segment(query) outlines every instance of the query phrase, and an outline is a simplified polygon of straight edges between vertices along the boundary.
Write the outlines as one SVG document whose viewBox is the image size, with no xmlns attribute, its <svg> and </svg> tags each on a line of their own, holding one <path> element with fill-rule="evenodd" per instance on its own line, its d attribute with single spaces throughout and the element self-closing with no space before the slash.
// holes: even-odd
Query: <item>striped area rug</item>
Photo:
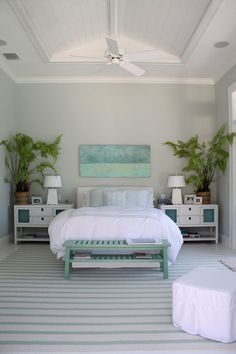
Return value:
<svg viewBox="0 0 236 354">
<path fill-rule="evenodd" d="M 173 280 L 200 264 L 212 267 L 224 267 L 219 261 L 222 257 L 222 252 L 214 244 L 184 244 L 176 263 L 170 269 L 170 276 L 169 280 L 164 280 L 161 274 L 155 269 L 75 269 L 72 273 L 70 280 L 63 280 L 63 262 L 56 259 L 49 249 L 48 244 L 26 244 L 19 246 L 18 250 L 0 263 L 0 353 L 42 353 L 123 352 L 188 353 L 236 353 L 236 343 L 226 345 L 181 332 L 171 324 L 171 288 Z"/>
</svg>

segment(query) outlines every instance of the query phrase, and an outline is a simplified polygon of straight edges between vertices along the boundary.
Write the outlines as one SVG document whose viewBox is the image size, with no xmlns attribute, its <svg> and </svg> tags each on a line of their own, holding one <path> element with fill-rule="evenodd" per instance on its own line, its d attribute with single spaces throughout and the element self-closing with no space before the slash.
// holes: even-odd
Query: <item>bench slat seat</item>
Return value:
<svg viewBox="0 0 236 354">
<path fill-rule="evenodd" d="M 82 261 L 84 264 L 101 262 L 120 262 L 125 261 L 125 265 L 131 266 L 139 263 L 153 263 L 153 267 L 156 263 L 160 263 L 160 268 L 163 273 L 164 279 L 168 279 L 168 267 L 167 250 L 170 244 L 166 239 L 158 243 L 149 243 L 129 244 L 124 240 L 68 240 L 64 243 L 65 251 L 65 268 L 64 275 L 65 279 L 69 279 L 72 268 L 72 264 L 77 263 L 78 268 Z M 112 250 L 113 254 L 91 254 L 91 258 L 85 259 L 75 260 L 73 256 L 74 251 L 75 252 L 91 251 L 89 252 L 97 251 L 108 252 Z M 134 254 L 136 252 L 152 252 L 149 258 L 136 258 Z M 132 252 L 129 254 L 118 254 L 123 251 Z"/>
</svg>

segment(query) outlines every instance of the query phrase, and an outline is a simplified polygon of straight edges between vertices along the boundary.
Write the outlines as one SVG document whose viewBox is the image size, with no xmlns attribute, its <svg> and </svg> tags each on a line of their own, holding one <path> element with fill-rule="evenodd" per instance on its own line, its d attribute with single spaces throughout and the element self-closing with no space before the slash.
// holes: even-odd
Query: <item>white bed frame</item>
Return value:
<svg viewBox="0 0 236 354">
<path fill-rule="evenodd" d="M 84 204 L 86 192 L 96 189 L 101 189 L 107 191 L 116 191 L 117 189 L 122 190 L 128 190 L 126 189 L 133 190 L 139 190 L 137 191 L 144 190 L 150 192 L 154 195 L 154 192 L 153 187 L 145 187 L 137 186 L 139 187 L 129 186 L 92 186 L 88 187 L 78 187 L 77 190 L 77 208 L 82 207 L 85 203 Z"/>
</svg>

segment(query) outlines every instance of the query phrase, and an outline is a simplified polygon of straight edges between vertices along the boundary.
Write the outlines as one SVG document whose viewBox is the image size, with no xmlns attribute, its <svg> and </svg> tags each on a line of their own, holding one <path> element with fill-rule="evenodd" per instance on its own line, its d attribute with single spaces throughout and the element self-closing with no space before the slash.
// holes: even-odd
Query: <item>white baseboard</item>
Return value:
<svg viewBox="0 0 236 354">
<path fill-rule="evenodd" d="M 1 248 L 5 247 L 9 245 L 9 243 L 12 243 L 13 238 L 13 234 L 8 234 L 10 235 L 6 235 L 0 238 L 0 248 Z"/>
</svg>

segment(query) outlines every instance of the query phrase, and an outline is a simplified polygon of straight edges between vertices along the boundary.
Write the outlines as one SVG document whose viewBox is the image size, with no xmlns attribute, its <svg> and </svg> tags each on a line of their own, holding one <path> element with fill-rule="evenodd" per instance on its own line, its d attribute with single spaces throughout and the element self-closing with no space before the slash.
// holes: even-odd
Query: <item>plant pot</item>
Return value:
<svg viewBox="0 0 236 354">
<path fill-rule="evenodd" d="M 28 204 L 29 202 L 29 193 L 28 191 L 26 192 L 15 192 L 15 204 L 19 204 L 17 205 L 21 204 L 19 205 Z"/>
<path fill-rule="evenodd" d="M 196 192 L 197 196 L 202 197 L 202 204 L 210 204 L 211 200 L 211 196 L 210 191 L 206 191 L 204 192 L 198 192 L 197 193 Z"/>
</svg>

